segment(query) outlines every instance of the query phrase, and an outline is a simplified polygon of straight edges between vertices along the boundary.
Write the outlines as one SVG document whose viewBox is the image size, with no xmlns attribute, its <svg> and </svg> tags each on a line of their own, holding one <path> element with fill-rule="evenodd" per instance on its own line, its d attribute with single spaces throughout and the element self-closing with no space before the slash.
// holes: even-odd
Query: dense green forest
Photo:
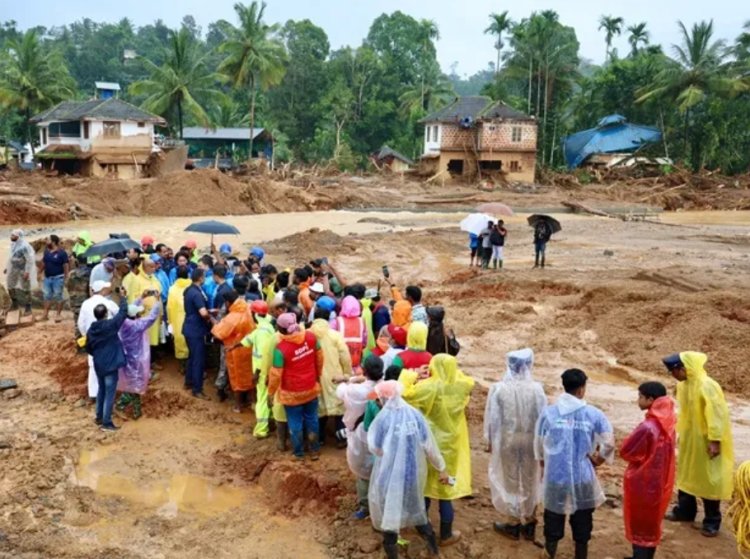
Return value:
<svg viewBox="0 0 750 559">
<path fill-rule="evenodd" d="M 159 21 L 137 28 L 127 18 L 115 23 L 99 23 L 84 19 L 66 26 L 20 30 L 12 20 L 0 25 L 0 135 L 13 138 L 35 137 L 27 118 L 61 100 L 90 98 L 97 80 L 120 82 L 124 98 L 167 118 L 172 135 L 179 137 L 184 126 L 247 126 L 253 123 L 273 130 L 279 158 L 301 162 L 333 161 L 345 170 L 363 166 L 367 155 L 386 143 L 410 156 L 419 156 L 422 136 L 419 119 L 456 96 L 483 93 L 535 116 L 539 124 L 539 164 L 561 167 L 561 137 L 594 124 L 603 116 L 617 112 L 635 122 L 661 127 L 665 142 L 653 149 L 695 169 L 719 169 L 727 173 L 746 172 L 750 164 L 750 21 L 733 43 L 716 39 L 712 22 L 678 23 L 682 38 L 680 45 L 651 45 L 647 23 L 624 21 L 622 17 L 602 16 L 599 27 L 607 62 L 600 68 L 580 59 L 576 30 L 564 24 L 554 11 L 536 12 L 519 21 L 510 20 L 507 13 L 489 15 L 484 33 L 494 36 L 496 51 L 480 54 L 496 60 L 485 71 L 461 79 L 454 68 L 446 75 L 437 61 L 435 44 L 440 34 L 434 21 L 416 19 L 399 11 L 376 18 L 361 45 L 332 50 L 325 30 L 308 19 L 277 24 L 264 20 L 264 3 L 236 4 L 234 21 L 217 20 L 202 30 L 188 14 L 176 30 Z M 614 37 L 625 34 L 631 49 L 621 54 L 611 46 Z"/>
</svg>

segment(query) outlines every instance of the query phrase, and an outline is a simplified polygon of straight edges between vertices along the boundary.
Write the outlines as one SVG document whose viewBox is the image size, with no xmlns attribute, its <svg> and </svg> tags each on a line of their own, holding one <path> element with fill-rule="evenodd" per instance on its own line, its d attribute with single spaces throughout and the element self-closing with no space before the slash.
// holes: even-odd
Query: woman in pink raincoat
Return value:
<svg viewBox="0 0 750 559">
<path fill-rule="evenodd" d="M 121 341 L 127 362 L 126 366 L 120 369 L 117 390 L 123 392 L 115 408 L 120 412 L 124 412 L 132 403 L 133 409 L 133 418 L 137 419 L 142 415 L 141 406 L 141 395 L 145 393 L 151 376 L 151 349 L 148 330 L 160 316 L 161 304 L 157 302 L 146 317 L 138 318 L 145 311 L 140 299 L 128 307 L 128 318 L 123 324 L 119 331 L 119 337 Z"/>
</svg>

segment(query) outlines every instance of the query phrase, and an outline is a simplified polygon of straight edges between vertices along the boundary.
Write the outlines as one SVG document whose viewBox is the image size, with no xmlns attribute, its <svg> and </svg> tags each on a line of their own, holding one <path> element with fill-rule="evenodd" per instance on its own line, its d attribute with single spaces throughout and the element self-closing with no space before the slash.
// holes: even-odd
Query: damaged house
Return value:
<svg viewBox="0 0 750 559">
<path fill-rule="evenodd" d="M 89 176 L 108 176 L 127 179 L 145 176 L 145 167 L 155 147 L 154 142 L 154 125 L 166 126 L 165 120 L 117 98 L 110 97 L 83 101 L 69 101 L 63 102 L 31 119 L 38 126 L 41 149 L 34 155 L 46 170 Z"/>
<path fill-rule="evenodd" d="M 421 163 L 423 172 L 434 174 L 445 173 L 474 177 L 483 173 L 502 173 L 510 180 L 532 183 L 535 176 L 537 141 L 537 124 L 534 118 L 512 108 L 501 101 L 496 102 L 485 96 L 457 97 L 452 103 L 420 120 L 425 125 L 424 148 Z"/>
</svg>

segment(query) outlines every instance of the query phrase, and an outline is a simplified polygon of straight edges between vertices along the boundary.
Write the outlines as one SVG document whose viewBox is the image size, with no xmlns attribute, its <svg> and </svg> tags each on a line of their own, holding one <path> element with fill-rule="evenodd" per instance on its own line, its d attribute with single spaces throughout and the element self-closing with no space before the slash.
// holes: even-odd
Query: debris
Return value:
<svg viewBox="0 0 750 559">
<path fill-rule="evenodd" d="M 607 257 L 613 257 L 614 255 L 614 251 L 607 249 L 605 249 L 603 254 Z"/>
<path fill-rule="evenodd" d="M 0 379 L 0 391 L 2 391 L 17 388 L 17 384 L 15 380 L 13 379 Z"/>
</svg>

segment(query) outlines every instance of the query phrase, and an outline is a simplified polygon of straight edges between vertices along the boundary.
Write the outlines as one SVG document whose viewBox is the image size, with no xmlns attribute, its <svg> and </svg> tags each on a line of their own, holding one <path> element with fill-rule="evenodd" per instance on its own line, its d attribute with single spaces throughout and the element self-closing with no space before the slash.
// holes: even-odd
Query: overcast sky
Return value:
<svg viewBox="0 0 750 559">
<path fill-rule="evenodd" d="M 603 13 L 625 17 L 626 25 L 647 21 L 653 43 L 662 43 L 671 54 L 671 44 L 680 41 L 676 22 L 679 18 L 688 26 L 702 19 L 714 19 L 717 38 L 732 40 L 741 32 L 743 22 L 750 19 L 750 11 L 747 0 L 715 0 L 708 2 L 693 0 L 531 0 L 508 2 L 480 0 L 269 0 L 265 18 L 270 22 L 284 22 L 290 19 L 310 19 L 326 31 L 333 48 L 360 44 L 373 20 L 382 13 L 400 10 L 415 17 L 434 20 L 439 26 L 441 38 L 437 45 L 439 60 L 445 72 L 457 61 L 459 74 L 472 74 L 494 60 L 493 40 L 482 33 L 488 24 L 488 13 L 509 9 L 512 19 L 521 19 L 535 10 L 554 9 L 559 13 L 562 23 L 575 27 L 581 46 L 581 56 L 601 64 L 605 50 L 604 34 L 597 30 L 599 18 Z M 85 17 L 98 21 L 115 21 L 127 16 L 138 26 L 160 19 L 170 26 L 177 26 L 184 15 L 193 15 L 205 32 L 207 24 L 218 19 L 234 20 L 232 0 L 128 0 L 124 1 L 98 0 L 34 0 L 30 3 L 2 0 L 3 8 L 0 12 L 0 20 L 16 20 L 22 29 L 37 25 L 50 26 L 66 24 Z M 628 51 L 627 40 L 624 36 L 617 39 L 615 45 L 622 54 Z"/>
</svg>

